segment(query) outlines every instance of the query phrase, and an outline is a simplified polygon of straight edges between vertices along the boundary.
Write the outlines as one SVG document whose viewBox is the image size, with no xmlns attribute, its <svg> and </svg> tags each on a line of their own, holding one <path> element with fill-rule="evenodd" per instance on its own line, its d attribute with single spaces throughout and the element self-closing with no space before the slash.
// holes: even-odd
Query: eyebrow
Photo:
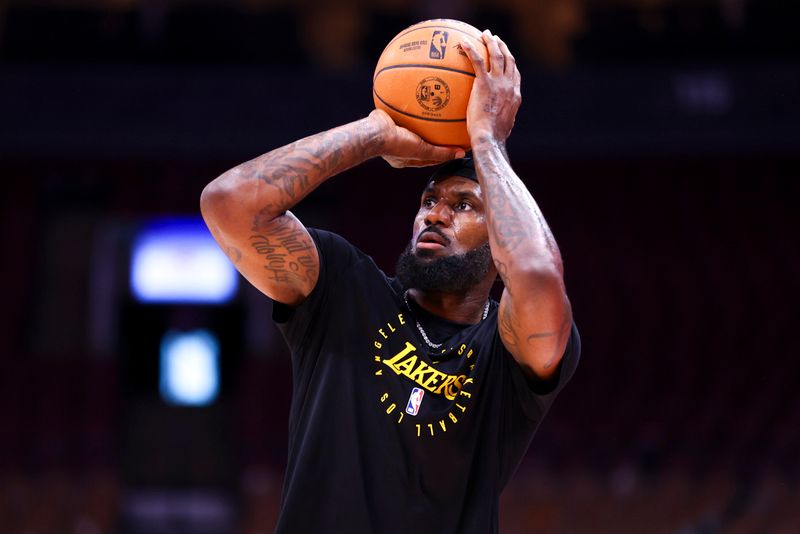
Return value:
<svg viewBox="0 0 800 534">
<path fill-rule="evenodd" d="M 455 190 L 450 193 L 461 199 L 467 198 L 476 200 L 481 202 L 481 198 L 473 192 L 469 190 L 464 189 L 462 190 Z M 425 197 L 430 194 L 434 194 L 437 188 L 428 186 L 423 192 L 422 196 Z"/>
</svg>

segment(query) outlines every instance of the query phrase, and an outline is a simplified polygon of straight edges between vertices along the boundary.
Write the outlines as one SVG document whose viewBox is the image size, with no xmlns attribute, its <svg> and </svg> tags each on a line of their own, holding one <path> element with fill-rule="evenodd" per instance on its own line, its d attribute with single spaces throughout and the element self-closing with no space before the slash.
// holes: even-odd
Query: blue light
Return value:
<svg viewBox="0 0 800 534">
<path fill-rule="evenodd" d="M 220 381 L 219 374 L 219 346 L 216 336 L 205 330 L 196 330 L 191 332 L 168 331 L 162 339 L 160 350 L 160 368 L 159 389 L 162 397 L 168 404 L 187 406 L 206 406 L 214 402 L 218 394 Z"/>
<path fill-rule="evenodd" d="M 137 301 L 149 303 L 206 303 L 217 304 L 226 302 L 232 298 L 238 288 L 238 277 L 231 263 L 215 242 L 202 220 L 198 217 L 166 219 L 151 224 L 139 233 L 133 245 L 130 270 L 131 274 L 130 281 L 132 291 Z"/>
</svg>

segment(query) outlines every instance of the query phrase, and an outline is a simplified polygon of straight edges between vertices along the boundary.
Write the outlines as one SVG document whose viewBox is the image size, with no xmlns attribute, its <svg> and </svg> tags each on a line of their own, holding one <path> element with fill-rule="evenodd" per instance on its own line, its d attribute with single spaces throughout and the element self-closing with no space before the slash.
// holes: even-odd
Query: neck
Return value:
<svg viewBox="0 0 800 534">
<path fill-rule="evenodd" d="M 425 291 L 411 288 L 408 292 L 408 298 L 428 312 L 452 322 L 464 324 L 474 324 L 481 321 L 488 298 L 491 286 L 485 286 L 485 284 L 480 284 L 464 292 L 452 293 Z"/>
</svg>

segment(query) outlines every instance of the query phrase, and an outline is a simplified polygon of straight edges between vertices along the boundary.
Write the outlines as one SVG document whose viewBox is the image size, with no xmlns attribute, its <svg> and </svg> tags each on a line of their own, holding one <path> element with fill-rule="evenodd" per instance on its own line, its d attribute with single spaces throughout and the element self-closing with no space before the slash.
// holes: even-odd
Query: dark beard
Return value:
<svg viewBox="0 0 800 534">
<path fill-rule="evenodd" d="M 492 264 L 492 258 L 489 243 L 483 245 L 462 255 L 447 256 L 434 259 L 422 259 L 414 255 L 411 251 L 411 243 L 409 243 L 399 258 L 396 267 L 396 274 L 403 287 L 419 289 L 424 291 L 454 293 L 463 292 L 484 280 L 487 275 Z"/>
</svg>

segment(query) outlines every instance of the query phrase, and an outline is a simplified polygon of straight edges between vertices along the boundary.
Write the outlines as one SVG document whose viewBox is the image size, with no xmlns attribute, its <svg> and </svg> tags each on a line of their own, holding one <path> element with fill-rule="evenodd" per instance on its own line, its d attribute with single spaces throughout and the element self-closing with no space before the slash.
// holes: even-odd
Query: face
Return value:
<svg viewBox="0 0 800 534">
<path fill-rule="evenodd" d="M 412 253 L 420 259 L 430 259 L 454 255 L 463 255 L 487 243 L 488 237 L 480 186 L 476 181 L 456 176 L 435 182 L 431 181 L 422 194 L 420 207 L 414 222 L 411 249 Z"/>
<path fill-rule="evenodd" d="M 453 177 L 437 182 L 431 182 L 423 193 L 420 208 L 415 219 L 412 239 L 397 262 L 397 275 L 404 287 L 439 292 L 462 292 L 482 282 L 489 276 L 493 266 L 479 185 L 474 181 L 458 177 Z"/>
</svg>

